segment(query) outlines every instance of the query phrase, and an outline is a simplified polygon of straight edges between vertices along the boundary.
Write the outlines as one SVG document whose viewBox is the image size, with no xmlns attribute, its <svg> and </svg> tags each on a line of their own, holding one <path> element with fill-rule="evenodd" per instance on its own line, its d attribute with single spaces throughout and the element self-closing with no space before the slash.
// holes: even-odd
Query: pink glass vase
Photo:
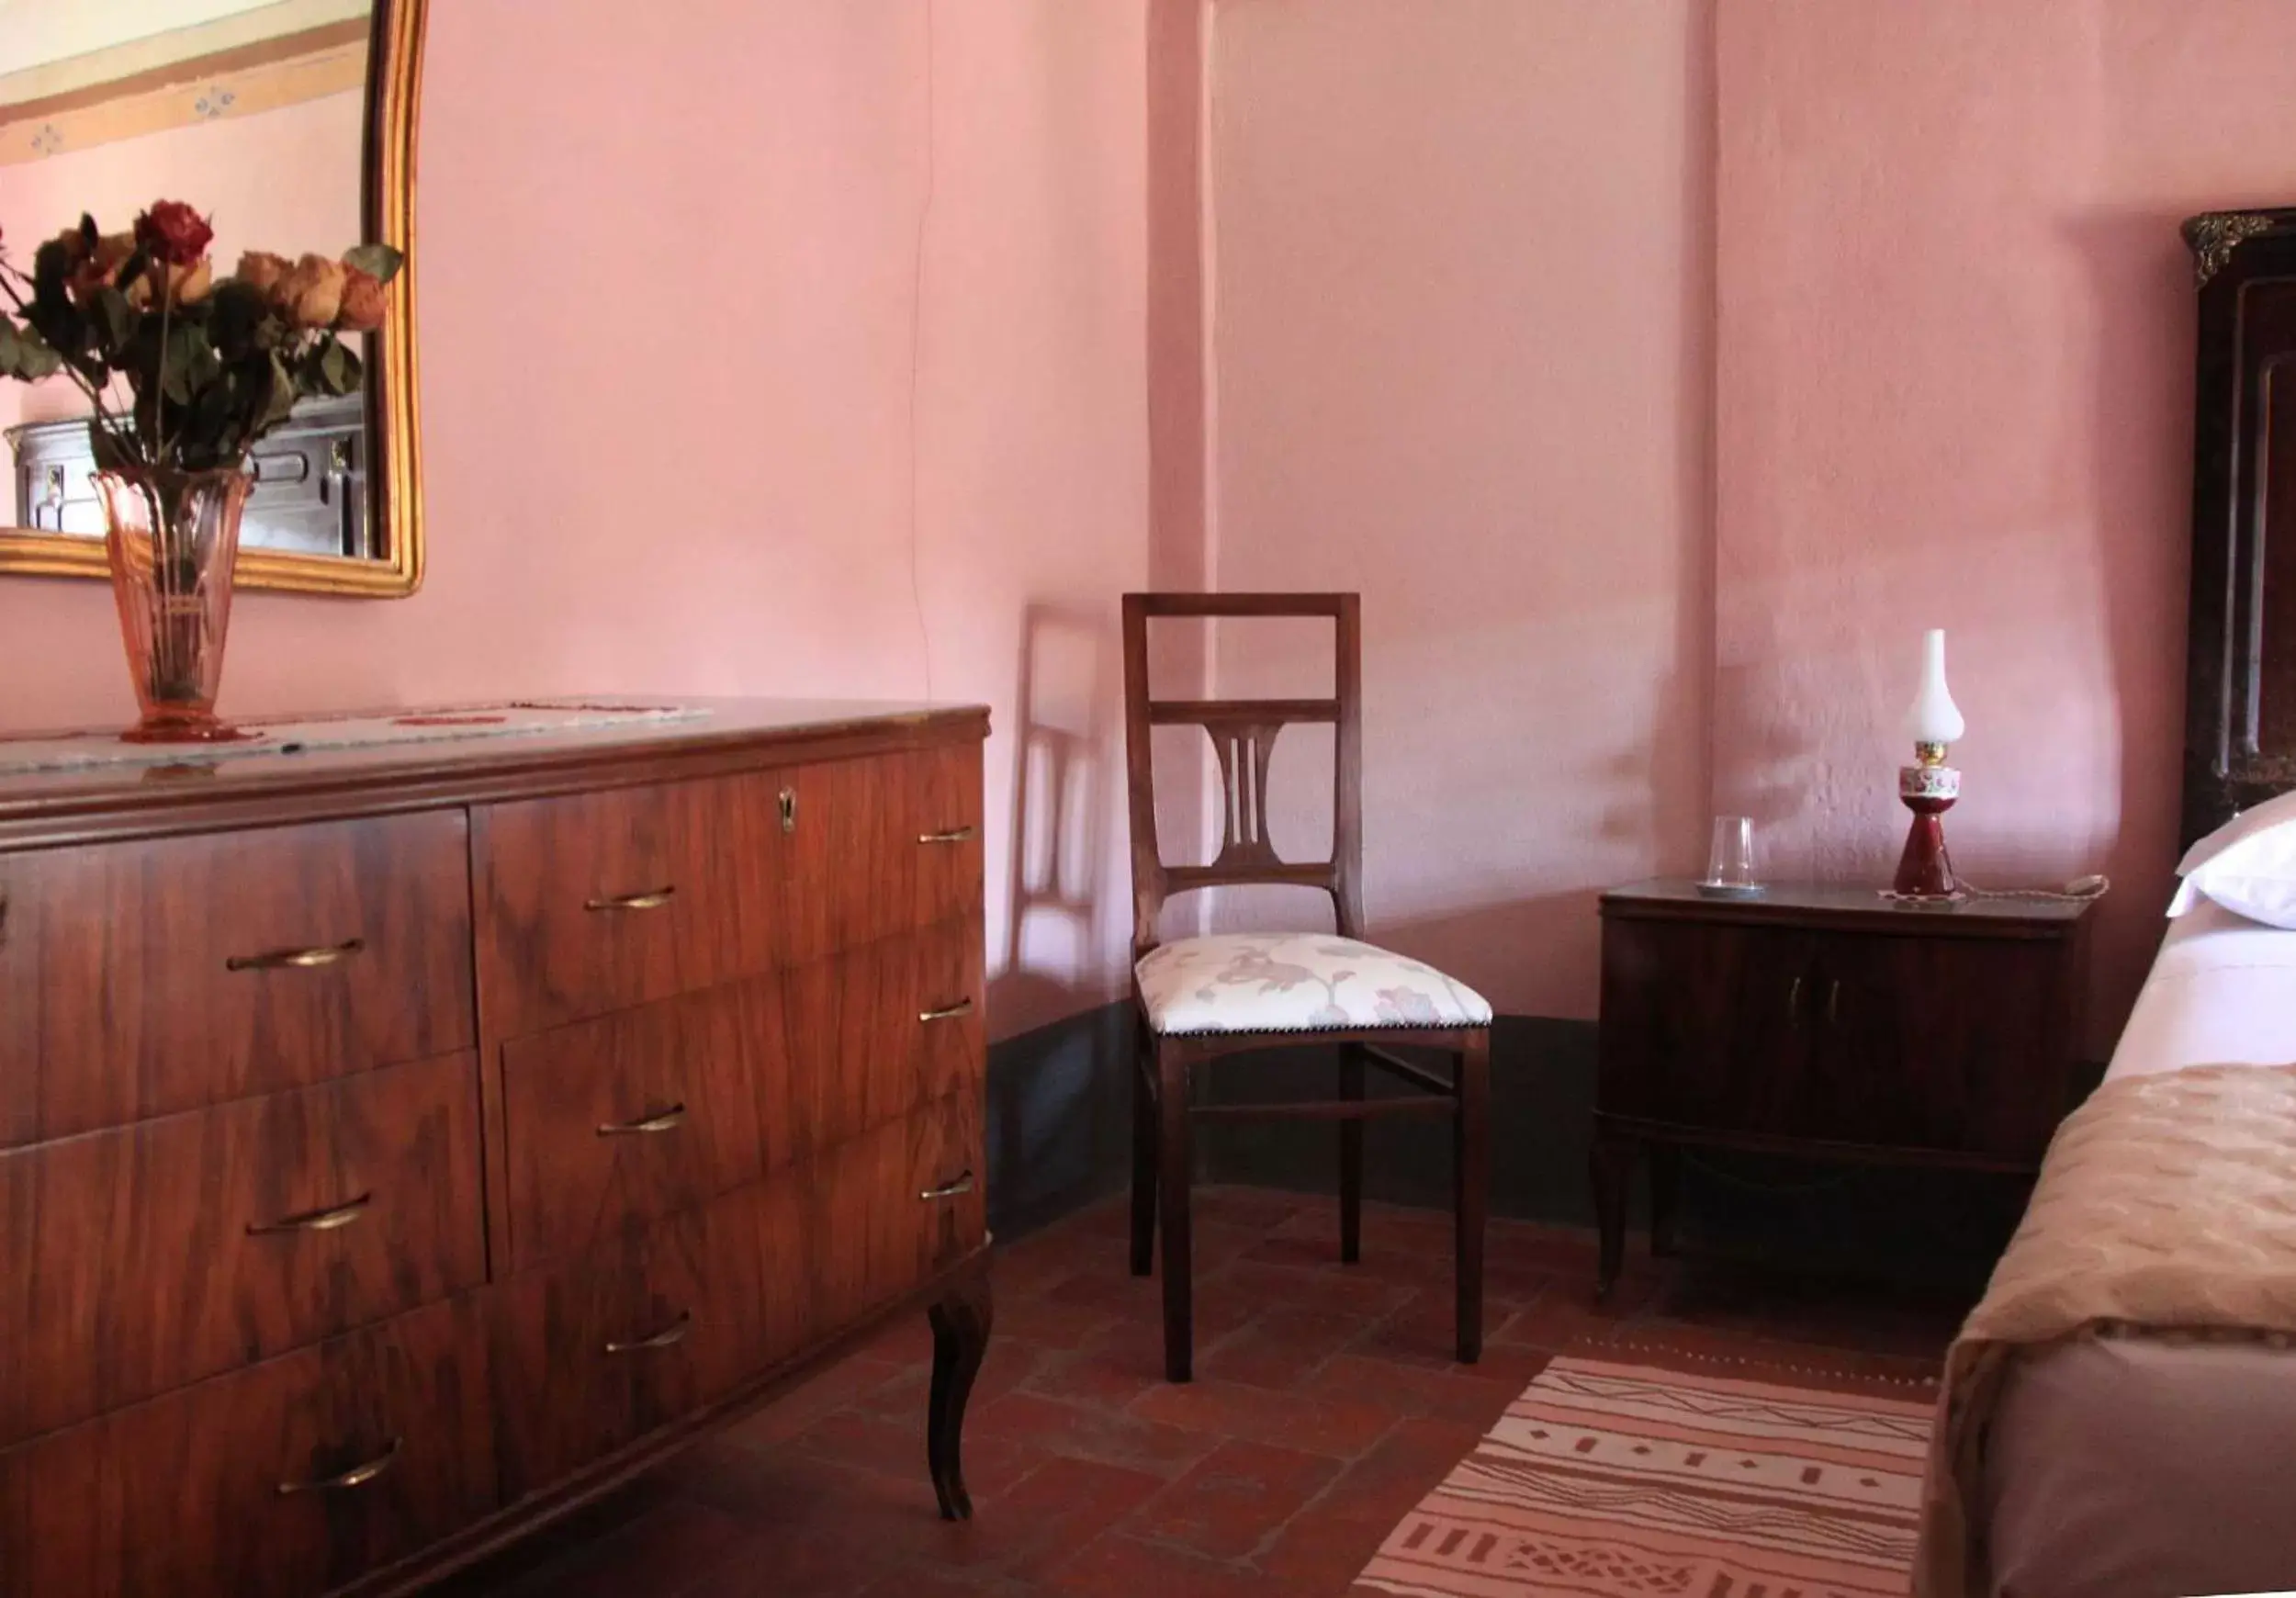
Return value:
<svg viewBox="0 0 2296 1598">
<path fill-rule="evenodd" d="M 213 714 L 223 663 L 242 511 L 253 478 L 239 467 L 188 471 L 167 468 L 125 467 L 91 474 L 104 505 L 109 566 L 128 658 L 141 715 L 139 724 L 121 735 L 129 743 L 223 742 L 244 737 Z"/>
</svg>

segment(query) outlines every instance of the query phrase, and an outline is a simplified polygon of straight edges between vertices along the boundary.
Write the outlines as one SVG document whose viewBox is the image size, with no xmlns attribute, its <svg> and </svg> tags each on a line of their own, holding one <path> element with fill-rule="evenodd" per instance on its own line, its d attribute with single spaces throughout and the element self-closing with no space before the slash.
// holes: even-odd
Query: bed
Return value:
<svg viewBox="0 0 2296 1598">
<path fill-rule="evenodd" d="M 2017 1598 L 2251 1592 L 2296 1584 L 2296 1353 L 2251 1338 L 2222 1342 L 2134 1334 L 2083 1339 L 2011 1363 L 1994 1410 L 1980 1495 L 1995 1592 Z M 2274 1065 L 2296 1060 L 2296 932 L 2263 928 L 2206 903 L 2170 928 L 2107 1074 L 2107 1081 L 2219 1063 Z"/>
<path fill-rule="evenodd" d="M 2099 1091 L 2058 1134 L 2024 1225 L 1950 1361 L 1915 1583 L 1922 1598 L 2130 1598 L 2296 1589 L 2296 933 L 2258 925 L 2206 902 L 2168 928 Z M 2296 405 L 2272 403 L 2278 376 L 2296 381 L 2296 209 L 2199 216 L 2185 225 L 2200 286 L 2195 487 L 2182 834 L 2189 844 L 2243 809 L 2296 788 Z M 2213 1097 L 2213 1119 L 2156 1121 L 2185 1136 L 2147 1143 L 2135 1105 L 2187 1110 Z M 2244 1161 L 2249 1180 L 2212 1185 Z"/>
</svg>

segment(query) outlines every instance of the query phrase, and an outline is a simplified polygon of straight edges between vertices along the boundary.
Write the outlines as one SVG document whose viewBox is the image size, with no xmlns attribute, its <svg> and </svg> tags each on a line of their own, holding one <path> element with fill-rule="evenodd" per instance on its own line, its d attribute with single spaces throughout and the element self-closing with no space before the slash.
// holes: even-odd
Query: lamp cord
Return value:
<svg viewBox="0 0 2296 1598">
<path fill-rule="evenodd" d="M 1945 902 L 2020 901 L 2052 903 L 2087 903 L 2102 897 L 2110 890 L 2110 879 L 2099 874 L 2077 878 L 2062 890 L 2034 889 L 1985 890 L 1958 876 L 1956 892 L 1945 897 Z M 1902 895 L 1892 889 L 1877 890 L 1880 897 L 1889 902 L 1939 903 L 1934 896 Z"/>
</svg>

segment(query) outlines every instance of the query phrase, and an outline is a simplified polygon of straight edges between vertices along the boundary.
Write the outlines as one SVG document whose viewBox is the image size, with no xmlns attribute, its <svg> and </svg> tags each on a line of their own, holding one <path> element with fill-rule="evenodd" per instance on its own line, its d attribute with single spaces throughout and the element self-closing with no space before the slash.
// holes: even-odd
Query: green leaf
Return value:
<svg viewBox="0 0 2296 1598">
<path fill-rule="evenodd" d="M 362 366 L 358 355 L 339 341 L 329 338 L 319 351 L 317 366 L 320 386 L 323 391 L 336 397 L 349 395 L 359 388 L 362 378 Z"/>
<path fill-rule="evenodd" d="M 28 382 L 39 380 L 52 375 L 62 367 L 62 358 L 30 328 L 18 329 L 6 317 L 0 317 L 0 376 Z"/>
<path fill-rule="evenodd" d="M 388 245 L 366 242 L 345 252 L 342 258 L 343 264 L 361 270 L 386 283 L 391 280 L 403 266 L 405 259 L 403 253 Z"/>
<path fill-rule="evenodd" d="M 207 301 L 211 334 L 216 349 L 228 359 L 238 359 L 259 347 L 264 322 L 270 312 L 265 296 L 235 277 L 219 285 Z"/>
<path fill-rule="evenodd" d="M 298 399 L 298 386 L 295 375 L 280 354 L 275 350 L 270 354 L 268 363 L 269 377 L 262 408 L 249 433 L 250 443 L 281 423 L 287 419 Z"/>
<path fill-rule="evenodd" d="M 111 360 L 126 351 L 137 328 L 139 315 L 120 290 L 113 287 L 103 287 L 94 296 L 93 319 L 100 353 Z"/>
<path fill-rule="evenodd" d="M 168 327 L 162 367 L 162 391 L 168 400 L 185 406 L 219 377 L 222 366 L 208 339 L 206 330 L 195 321 L 173 321 Z"/>
</svg>

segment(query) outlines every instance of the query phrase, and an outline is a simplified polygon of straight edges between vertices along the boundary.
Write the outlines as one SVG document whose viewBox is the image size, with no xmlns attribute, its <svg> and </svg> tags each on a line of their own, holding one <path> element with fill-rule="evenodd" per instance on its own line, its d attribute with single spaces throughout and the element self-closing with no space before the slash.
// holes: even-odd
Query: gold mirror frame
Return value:
<svg viewBox="0 0 2296 1598">
<path fill-rule="evenodd" d="M 383 555 L 365 559 L 242 549 L 236 563 L 235 587 L 349 597 L 401 598 L 417 591 L 424 570 L 416 334 L 416 287 L 419 261 L 413 240 L 413 211 L 422 46 L 428 0 L 374 0 L 367 74 L 366 143 L 362 175 L 364 241 L 389 244 L 406 253 L 406 264 L 389 285 L 390 311 L 382 330 L 372 336 L 366 395 L 370 453 L 367 486 L 370 525 L 380 531 Z M 103 541 L 0 526 L 0 575 L 109 579 Z"/>
</svg>

